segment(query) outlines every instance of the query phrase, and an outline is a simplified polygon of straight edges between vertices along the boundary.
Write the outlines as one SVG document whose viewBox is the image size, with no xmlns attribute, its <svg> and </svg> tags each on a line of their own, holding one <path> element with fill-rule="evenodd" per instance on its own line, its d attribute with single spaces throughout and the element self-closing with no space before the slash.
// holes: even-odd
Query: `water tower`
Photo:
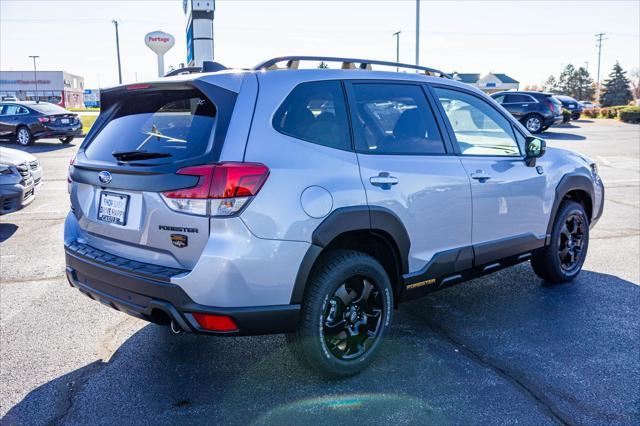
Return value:
<svg viewBox="0 0 640 426">
<path fill-rule="evenodd" d="M 164 77 L 164 54 L 174 46 L 175 40 L 172 35 L 161 31 L 155 31 L 147 34 L 145 37 L 145 44 L 157 55 L 158 71 L 158 77 Z"/>
</svg>

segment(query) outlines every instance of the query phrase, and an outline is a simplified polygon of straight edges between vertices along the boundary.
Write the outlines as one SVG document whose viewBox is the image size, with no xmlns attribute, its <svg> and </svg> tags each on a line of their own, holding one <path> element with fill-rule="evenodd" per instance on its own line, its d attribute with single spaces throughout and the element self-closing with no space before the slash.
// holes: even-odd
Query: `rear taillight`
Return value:
<svg viewBox="0 0 640 426">
<path fill-rule="evenodd" d="M 38 117 L 38 121 L 41 123 L 47 123 L 53 121 L 48 117 Z"/>
<path fill-rule="evenodd" d="M 198 183 L 193 187 L 160 193 L 168 207 L 175 211 L 199 215 L 218 216 L 228 216 L 239 212 L 248 201 L 259 192 L 269 174 L 269 170 L 265 165 L 254 163 L 230 163 L 224 163 L 194 166 L 181 169 L 176 174 L 196 176 L 200 177 Z"/>
<path fill-rule="evenodd" d="M 556 105 L 548 98 L 545 98 L 544 100 L 551 111 L 555 113 L 558 112 Z"/>
<path fill-rule="evenodd" d="M 72 183 L 71 174 L 71 168 L 75 162 L 76 154 L 75 152 L 70 159 L 69 163 L 67 179 L 68 187 L 69 194 L 70 192 L 70 186 L 68 186 Z"/>
</svg>

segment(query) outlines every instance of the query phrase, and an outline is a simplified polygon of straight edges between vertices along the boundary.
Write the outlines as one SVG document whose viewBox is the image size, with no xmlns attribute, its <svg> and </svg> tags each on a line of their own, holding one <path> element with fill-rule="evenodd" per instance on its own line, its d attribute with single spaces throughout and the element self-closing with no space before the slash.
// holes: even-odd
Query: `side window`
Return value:
<svg viewBox="0 0 640 426">
<path fill-rule="evenodd" d="M 520 156 L 520 151 L 510 122 L 488 103 L 475 96 L 459 91 L 435 87 L 435 91 L 445 111 L 455 135 L 458 144 L 463 155 Z"/>
<path fill-rule="evenodd" d="M 3 111 L 3 115 L 16 115 L 18 112 L 18 108 L 20 108 L 16 105 L 6 105 Z"/>
<path fill-rule="evenodd" d="M 532 102 L 532 101 L 528 96 L 519 94 L 507 94 L 504 103 L 523 103 Z"/>
<path fill-rule="evenodd" d="M 422 87 L 417 85 L 395 84 L 355 83 L 353 89 L 355 99 L 356 117 L 354 117 L 354 124 L 356 131 L 356 150 L 361 153 L 370 154 L 444 154 L 445 150 L 443 142 L 432 111 L 427 101 Z"/>
<path fill-rule="evenodd" d="M 493 97 L 492 97 L 496 102 L 501 103 L 499 104 L 505 103 L 505 99 L 506 95 L 501 95 Z"/>
<path fill-rule="evenodd" d="M 319 81 L 300 84 L 294 88 L 277 111 L 273 120 L 273 125 L 276 130 L 289 136 L 328 147 L 346 150 L 351 150 L 349 127 L 343 91 L 339 81 Z"/>
<path fill-rule="evenodd" d="M 19 106 L 18 106 L 16 114 L 28 114 L 29 112 L 25 107 Z"/>
</svg>

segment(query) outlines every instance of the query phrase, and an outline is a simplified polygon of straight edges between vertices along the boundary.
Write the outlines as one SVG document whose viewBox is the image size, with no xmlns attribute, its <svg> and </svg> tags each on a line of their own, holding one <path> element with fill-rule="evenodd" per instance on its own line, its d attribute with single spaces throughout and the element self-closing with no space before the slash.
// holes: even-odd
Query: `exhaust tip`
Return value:
<svg viewBox="0 0 640 426">
<path fill-rule="evenodd" d="M 173 333 L 177 335 L 177 334 L 181 334 L 183 331 L 181 327 L 173 320 L 171 320 L 170 327 Z"/>
</svg>

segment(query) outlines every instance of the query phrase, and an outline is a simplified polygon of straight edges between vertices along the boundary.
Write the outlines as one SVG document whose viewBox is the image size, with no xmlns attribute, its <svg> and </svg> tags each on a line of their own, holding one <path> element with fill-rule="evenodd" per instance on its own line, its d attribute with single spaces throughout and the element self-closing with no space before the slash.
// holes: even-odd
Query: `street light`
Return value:
<svg viewBox="0 0 640 426">
<path fill-rule="evenodd" d="M 122 84 L 122 77 L 121 66 L 120 55 L 119 40 L 119 36 L 118 29 L 119 21 L 113 18 L 112 23 L 114 24 L 115 28 L 116 41 L 117 55 L 118 68 L 119 84 Z"/>
<path fill-rule="evenodd" d="M 37 74 L 36 59 L 40 57 L 36 55 L 29 55 L 29 57 L 33 59 L 34 69 L 34 78 L 35 88 L 36 98 L 36 102 L 39 102 L 39 98 L 38 89 L 37 82 L 38 84 Z"/>
<path fill-rule="evenodd" d="M 396 63 L 399 63 L 399 40 L 401 32 L 402 31 L 398 31 L 394 33 L 392 35 L 396 37 Z M 399 72 L 399 68 L 397 65 L 396 70 L 396 72 Z"/>
<path fill-rule="evenodd" d="M 420 0 L 416 0 L 416 43 L 415 64 L 419 66 L 419 61 L 420 39 Z"/>
</svg>

